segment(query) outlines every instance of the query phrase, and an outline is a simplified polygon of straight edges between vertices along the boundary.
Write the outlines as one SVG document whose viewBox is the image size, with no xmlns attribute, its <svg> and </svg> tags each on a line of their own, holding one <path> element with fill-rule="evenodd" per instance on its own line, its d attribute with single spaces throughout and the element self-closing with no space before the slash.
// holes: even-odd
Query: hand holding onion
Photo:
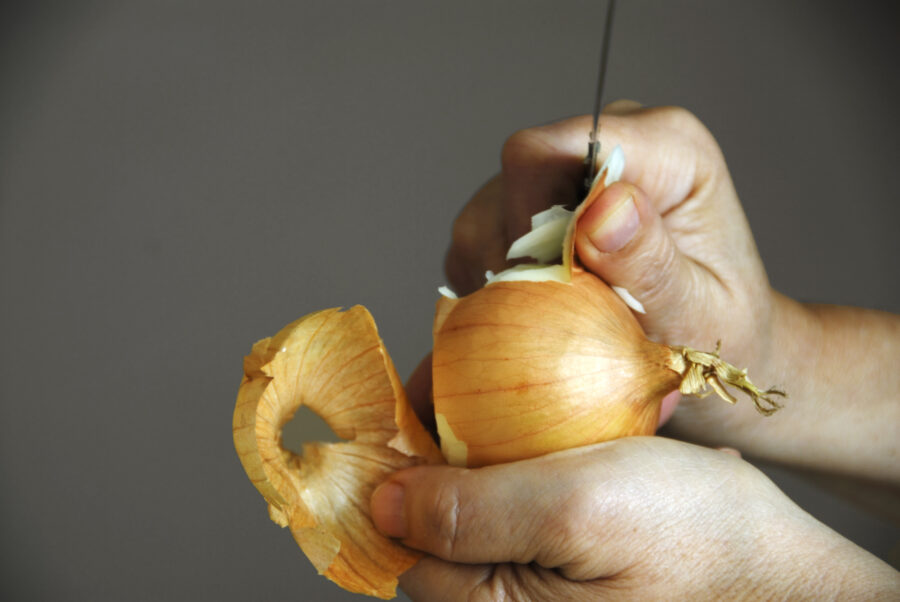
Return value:
<svg viewBox="0 0 900 602">
<path fill-rule="evenodd" d="M 400 578 L 402 588 L 413 600 L 433 602 L 464 600 L 663 600 L 814 599 L 889 599 L 900 583 L 900 577 L 892 568 L 845 540 L 801 510 L 754 467 L 732 455 L 659 437 L 635 437 L 569 450 L 529 460 L 470 470 L 441 466 L 408 469 L 395 474 L 372 497 L 375 522 L 383 532 L 428 555 Z"/>
<path fill-rule="evenodd" d="M 436 310 L 432 367 L 432 388 L 436 425 L 445 459 L 453 465 L 474 467 L 518 460 L 621 437 L 654 434 L 664 396 L 674 390 L 691 396 L 714 392 L 731 403 L 738 401 L 725 389 L 726 384 L 748 393 L 759 412 L 768 416 L 780 407 L 772 396 L 785 394 L 775 389 L 759 391 L 746 374 L 712 353 L 647 340 L 631 309 L 645 311 L 626 289 L 612 287 L 582 269 L 573 249 L 581 216 L 589 215 L 607 190 L 621 175 L 626 159 L 618 146 L 607 159 L 589 193 L 575 212 L 556 206 L 533 216 L 531 231 L 511 244 L 508 258 L 529 257 L 538 262 L 521 264 L 497 274 L 488 271 L 486 286 L 460 299 L 446 288 Z M 612 221 L 621 208 L 613 208 Z"/>
<path fill-rule="evenodd" d="M 678 410 L 665 426 L 671 435 L 708 445 L 735 447 L 748 454 L 773 461 L 900 484 L 896 461 L 899 440 L 888 426 L 900 423 L 900 319 L 892 314 L 855 308 L 802 304 L 777 293 L 770 286 L 722 153 L 709 131 L 688 111 L 675 107 L 645 108 L 624 100 L 608 106 L 601 118 L 601 137 L 605 153 L 621 145 L 627 158 L 621 183 L 608 188 L 579 222 L 575 248 L 584 268 L 610 284 L 629 290 L 647 312 L 634 315 L 650 340 L 711 351 L 721 339 L 723 355 L 736 366 L 748 366 L 755 381 L 781 385 L 792 394 L 790 406 L 771 419 L 762 422 L 750 403 L 729 406 L 690 396 L 668 395 L 662 402 L 660 423 Z M 591 126 L 587 116 L 520 131 L 508 139 L 502 153 L 502 172 L 486 184 L 467 204 L 454 224 L 452 241 L 445 264 L 449 286 L 462 296 L 482 286 L 485 270 L 499 272 L 508 267 L 505 255 L 510 244 L 529 229 L 531 216 L 553 205 L 567 205 L 578 199 L 585 133 Z M 415 371 L 406 388 L 419 416 L 430 417 L 431 363 L 430 357 Z M 632 203 L 639 219 L 626 219 Z M 777 195 L 777 182 L 769 188 Z"/>
</svg>

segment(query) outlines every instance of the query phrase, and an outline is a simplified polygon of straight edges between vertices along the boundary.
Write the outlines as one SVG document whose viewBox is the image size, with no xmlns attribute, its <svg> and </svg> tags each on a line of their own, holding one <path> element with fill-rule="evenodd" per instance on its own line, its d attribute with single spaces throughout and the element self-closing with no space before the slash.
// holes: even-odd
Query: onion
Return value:
<svg viewBox="0 0 900 602">
<path fill-rule="evenodd" d="M 537 215 L 532 221 L 533 230 L 512 245 L 510 257 L 529 255 L 543 261 L 561 255 L 561 264 L 521 265 L 496 275 L 488 274 L 488 285 L 465 297 L 442 296 L 436 310 L 432 372 L 435 415 L 443 453 L 449 464 L 472 467 L 517 460 L 625 436 L 654 434 L 663 397 L 676 389 L 685 394 L 705 394 L 710 389 L 729 402 L 737 401 L 725 388 L 726 383 L 742 390 L 752 398 L 761 413 L 768 415 L 780 407 L 770 396 L 784 394 L 776 389 L 760 391 L 747 379 L 747 373 L 723 361 L 717 354 L 661 344 L 648 340 L 628 305 L 640 312 L 644 308 L 624 289 L 616 291 L 578 265 L 574 255 L 574 229 L 578 218 L 622 172 L 625 158 L 617 147 L 601 171 L 588 196 L 575 213 L 555 208 Z"/>
</svg>

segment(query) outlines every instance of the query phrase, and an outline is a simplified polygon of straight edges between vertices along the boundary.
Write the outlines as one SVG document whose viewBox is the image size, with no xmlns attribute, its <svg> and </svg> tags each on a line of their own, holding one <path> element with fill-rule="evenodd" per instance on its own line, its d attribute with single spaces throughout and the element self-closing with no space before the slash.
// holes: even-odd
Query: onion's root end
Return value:
<svg viewBox="0 0 900 602">
<path fill-rule="evenodd" d="M 669 367 L 683 377 L 678 390 L 685 395 L 696 395 L 704 397 L 714 392 L 721 398 L 733 404 L 738 400 L 726 390 L 725 385 L 731 386 L 741 390 L 752 399 L 758 412 L 768 417 L 783 406 L 772 397 L 776 396 L 787 397 L 785 392 L 775 388 L 760 390 L 748 378 L 746 369 L 739 369 L 719 357 L 720 343 L 717 343 L 716 351 L 709 353 L 685 347 L 673 347 Z"/>
</svg>

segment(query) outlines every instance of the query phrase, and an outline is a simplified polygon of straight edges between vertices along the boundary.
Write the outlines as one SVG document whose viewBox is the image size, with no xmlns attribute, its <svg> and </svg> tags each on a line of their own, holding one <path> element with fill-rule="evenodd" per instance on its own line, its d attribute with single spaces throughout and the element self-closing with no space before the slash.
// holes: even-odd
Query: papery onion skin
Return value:
<svg viewBox="0 0 900 602">
<path fill-rule="evenodd" d="M 369 500 L 375 487 L 397 470 L 424 463 L 442 462 L 439 450 L 415 416 L 369 312 L 359 305 L 343 312 L 333 308 L 310 314 L 286 326 L 276 336 L 259 341 L 244 362 L 244 377 L 240 387 L 233 420 L 233 439 L 238 456 L 250 479 L 269 504 L 269 517 L 281 526 L 287 526 L 318 572 L 348 590 L 387 599 L 396 596 L 397 576 L 417 562 L 421 554 L 382 535 L 374 528 L 369 513 Z M 316 412 L 344 441 L 337 443 L 305 443 L 301 457 L 281 447 L 281 430 L 302 404 Z"/>
<path fill-rule="evenodd" d="M 673 349 L 648 340 L 632 312 L 604 282 L 576 267 L 569 282 L 496 282 L 458 300 L 443 298 L 439 301 L 434 330 L 433 381 L 434 406 L 441 432 L 443 452 L 450 463 L 474 467 L 523 459 L 625 436 L 653 434 L 657 427 L 662 397 L 678 388 L 682 376 L 671 368 Z"/>
</svg>

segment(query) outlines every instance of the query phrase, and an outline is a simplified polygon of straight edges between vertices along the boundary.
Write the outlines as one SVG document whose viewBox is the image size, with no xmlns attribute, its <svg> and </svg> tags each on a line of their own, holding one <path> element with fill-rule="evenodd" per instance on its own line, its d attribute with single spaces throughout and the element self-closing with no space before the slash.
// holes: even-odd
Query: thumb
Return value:
<svg viewBox="0 0 900 602">
<path fill-rule="evenodd" d="M 696 287 L 706 276 L 691 259 L 682 254 L 664 226 L 661 216 L 638 187 L 624 183 L 616 183 L 606 189 L 578 221 L 574 245 L 580 261 L 587 270 L 595 274 L 612 286 L 624 288 L 642 306 L 644 315 L 639 318 L 646 330 L 651 333 L 670 332 L 689 315 L 695 311 L 702 297 Z"/>
<path fill-rule="evenodd" d="M 383 534 L 401 539 L 405 545 L 452 563 L 487 564 L 511 562 L 525 564 L 536 562 L 545 567 L 565 566 L 581 555 L 584 538 L 577 535 L 584 532 L 583 516 L 574 516 L 563 509 L 571 509 L 572 487 L 558 487 L 559 476 L 546 460 L 506 464 L 469 470 L 445 466 L 427 466 L 412 468 L 396 473 L 374 491 L 371 500 L 371 513 L 374 524 Z M 563 517 L 582 521 L 568 520 L 569 530 Z"/>
</svg>

